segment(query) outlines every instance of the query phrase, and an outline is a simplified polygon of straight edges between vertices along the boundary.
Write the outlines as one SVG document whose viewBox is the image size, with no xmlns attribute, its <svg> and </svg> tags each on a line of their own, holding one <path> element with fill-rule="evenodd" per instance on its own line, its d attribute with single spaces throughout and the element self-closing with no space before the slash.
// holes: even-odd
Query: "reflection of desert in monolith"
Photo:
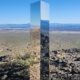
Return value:
<svg viewBox="0 0 80 80">
<path fill-rule="evenodd" d="M 31 55 L 34 56 L 35 60 L 33 65 L 30 66 L 30 80 L 40 80 L 40 60 L 39 62 L 40 58 L 40 29 L 35 27 L 33 29 L 32 28 L 30 32 L 31 42 Z"/>
<path fill-rule="evenodd" d="M 33 41 L 36 46 L 36 42 L 38 45 L 40 42 L 40 28 L 35 27 L 31 29 L 31 37 L 32 43 Z"/>
</svg>

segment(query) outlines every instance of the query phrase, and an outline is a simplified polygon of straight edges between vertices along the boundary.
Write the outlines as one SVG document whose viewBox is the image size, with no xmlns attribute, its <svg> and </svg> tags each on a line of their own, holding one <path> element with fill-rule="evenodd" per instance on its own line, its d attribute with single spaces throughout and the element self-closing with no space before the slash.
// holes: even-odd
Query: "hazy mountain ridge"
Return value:
<svg viewBox="0 0 80 80">
<path fill-rule="evenodd" d="M 80 24 L 58 24 L 60 23 L 56 24 L 57 23 L 51 23 L 50 26 L 50 30 L 53 31 L 80 31 Z"/>
<path fill-rule="evenodd" d="M 1 30 L 7 29 L 11 29 L 9 30 L 14 29 L 29 29 L 30 28 L 30 24 L 1 24 L 0 27 Z"/>
<path fill-rule="evenodd" d="M 50 26 L 50 31 L 80 31 L 80 24 L 63 24 L 55 23 L 51 23 Z M 15 29 L 13 30 L 19 29 L 26 30 L 24 29 L 29 30 L 30 28 L 30 24 L 29 23 L 27 24 L 0 24 L 0 30 L 4 30 L 4 29 L 8 30 L 8 29 L 12 30 Z"/>
</svg>

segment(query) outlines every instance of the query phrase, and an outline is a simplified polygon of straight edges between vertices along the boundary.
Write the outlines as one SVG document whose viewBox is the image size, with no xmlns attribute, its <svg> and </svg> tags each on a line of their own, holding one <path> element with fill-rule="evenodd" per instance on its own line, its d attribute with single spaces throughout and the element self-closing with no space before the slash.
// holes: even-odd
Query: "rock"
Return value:
<svg viewBox="0 0 80 80">
<path fill-rule="evenodd" d="M 19 57 L 23 60 L 25 60 L 30 58 L 30 54 L 25 53 L 21 53 L 23 54 Z"/>
<path fill-rule="evenodd" d="M 75 61 L 80 61 L 80 57 L 79 57 L 74 60 Z"/>
<path fill-rule="evenodd" d="M 5 79 L 9 76 L 5 75 L 2 77 L 2 80 L 7 80 Z"/>
<path fill-rule="evenodd" d="M 29 67 L 27 66 L 16 63 L 6 63 L 4 64 L 0 64 L 0 80 L 29 80 Z"/>
<path fill-rule="evenodd" d="M 71 49 L 67 49 L 55 50 L 51 52 L 50 53 L 50 64 L 51 68 L 50 66 L 51 70 L 50 69 L 51 74 L 50 72 L 51 80 L 59 80 L 57 79 L 61 80 L 59 79 L 64 80 L 75 80 L 72 78 L 76 78 L 74 79 L 77 80 L 78 77 L 78 80 L 80 80 L 80 76 L 79 78 L 80 72 L 80 49 L 74 48 L 69 48 Z M 54 73 L 54 65 L 55 67 L 55 71 L 57 74 Z M 74 75 L 77 74 L 77 76 Z"/>
<path fill-rule="evenodd" d="M 10 56 L 8 55 L 4 55 L 6 56 L 0 56 L 0 61 L 3 62 L 8 62 L 10 60 Z"/>
</svg>

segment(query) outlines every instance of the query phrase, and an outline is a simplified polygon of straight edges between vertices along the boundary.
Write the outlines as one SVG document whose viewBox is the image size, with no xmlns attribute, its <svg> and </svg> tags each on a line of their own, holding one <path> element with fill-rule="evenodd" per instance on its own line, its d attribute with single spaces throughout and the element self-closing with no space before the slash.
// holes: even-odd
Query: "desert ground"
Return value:
<svg viewBox="0 0 80 80">
<path fill-rule="evenodd" d="M 27 57 L 26 55 L 28 54 L 29 50 L 27 50 L 29 45 L 28 43 L 30 40 L 29 36 L 29 32 L 23 31 L 6 31 L 2 30 L 4 31 L 0 31 L 0 80 L 24 80 L 22 79 L 27 80 L 29 79 L 28 75 L 29 76 L 28 70 L 29 70 L 28 66 L 29 62 L 28 64 L 29 61 L 26 61 L 26 56 L 28 59 L 29 55 Z M 25 59 L 24 57 L 25 55 Z"/>
<path fill-rule="evenodd" d="M 29 50 L 31 49 L 29 49 L 30 43 L 30 32 L 28 31 L 0 31 L 0 80 L 28 80 L 30 75 L 29 74 L 29 65 L 37 64 L 37 62 L 35 58 L 35 54 L 34 56 L 32 55 L 31 54 Z M 80 33 L 72 32 L 73 33 L 65 32 L 50 32 L 50 74 L 51 80 L 66 80 L 68 79 L 61 77 L 59 78 L 58 76 L 63 76 L 65 74 L 69 75 L 70 78 L 68 80 L 74 80 L 74 79 L 71 79 L 70 75 L 74 76 L 79 73 L 79 69 L 78 68 L 80 68 L 80 63 L 79 59 L 80 53 Z M 77 72 L 75 71 L 77 73 L 73 74 L 71 72 L 72 68 L 74 67 L 76 69 L 77 69 Z M 65 67 L 61 65 L 61 64 L 61 62 L 65 63 L 66 66 Z M 56 62 L 55 61 L 58 61 L 59 66 L 58 64 L 57 66 L 57 68 L 55 64 L 57 64 L 57 62 Z M 78 60 L 76 63 L 75 59 L 77 60 L 78 58 Z M 37 67 L 35 67 L 31 69 L 35 70 L 33 69 Z M 35 71 L 34 73 L 36 75 L 37 75 Z M 71 70 L 69 70 L 69 66 L 70 68 Z M 73 65 L 75 66 L 72 67 L 72 65 Z M 52 77 L 56 76 L 55 78 Z M 80 80 L 80 77 L 79 79 L 78 80 Z M 54 62 L 56 63 L 54 64 Z M 76 80 L 77 80 L 76 78 L 75 80 Z M 33 72 L 32 73 L 33 75 Z M 59 72 L 61 73 L 58 73 Z M 15 77 L 17 78 L 14 78 Z"/>
<path fill-rule="evenodd" d="M 50 33 L 50 80 L 80 80 L 80 74 L 79 76 L 80 72 L 80 32 L 54 32 Z"/>
<path fill-rule="evenodd" d="M 52 31 L 54 32 L 50 32 L 50 50 L 64 49 L 75 48 L 80 48 L 80 32 L 72 32 L 68 31 L 70 32 L 66 31 L 68 32 L 64 31 L 60 32 L 61 31 Z"/>
</svg>

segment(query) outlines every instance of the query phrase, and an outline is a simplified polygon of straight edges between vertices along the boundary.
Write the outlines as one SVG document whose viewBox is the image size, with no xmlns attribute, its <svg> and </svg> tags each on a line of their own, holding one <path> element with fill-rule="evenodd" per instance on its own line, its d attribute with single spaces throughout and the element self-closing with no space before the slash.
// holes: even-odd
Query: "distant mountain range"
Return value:
<svg viewBox="0 0 80 80">
<path fill-rule="evenodd" d="M 26 30 L 30 29 L 30 24 L 1 24 L 0 26 L 0 30 Z"/>
<path fill-rule="evenodd" d="M 56 24 L 53 23 L 51 24 L 50 25 L 50 30 L 53 31 L 80 31 L 80 24 L 58 24 L 54 23 Z"/>
<path fill-rule="evenodd" d="M 80 24 L 63 24 L 55 23 L 51 23 L 50 26 L 50 31 L 80 31 Z M 0 24 L 0 30 L 29 30 L 30 28 L 30 24 Z"/>
</svg>

